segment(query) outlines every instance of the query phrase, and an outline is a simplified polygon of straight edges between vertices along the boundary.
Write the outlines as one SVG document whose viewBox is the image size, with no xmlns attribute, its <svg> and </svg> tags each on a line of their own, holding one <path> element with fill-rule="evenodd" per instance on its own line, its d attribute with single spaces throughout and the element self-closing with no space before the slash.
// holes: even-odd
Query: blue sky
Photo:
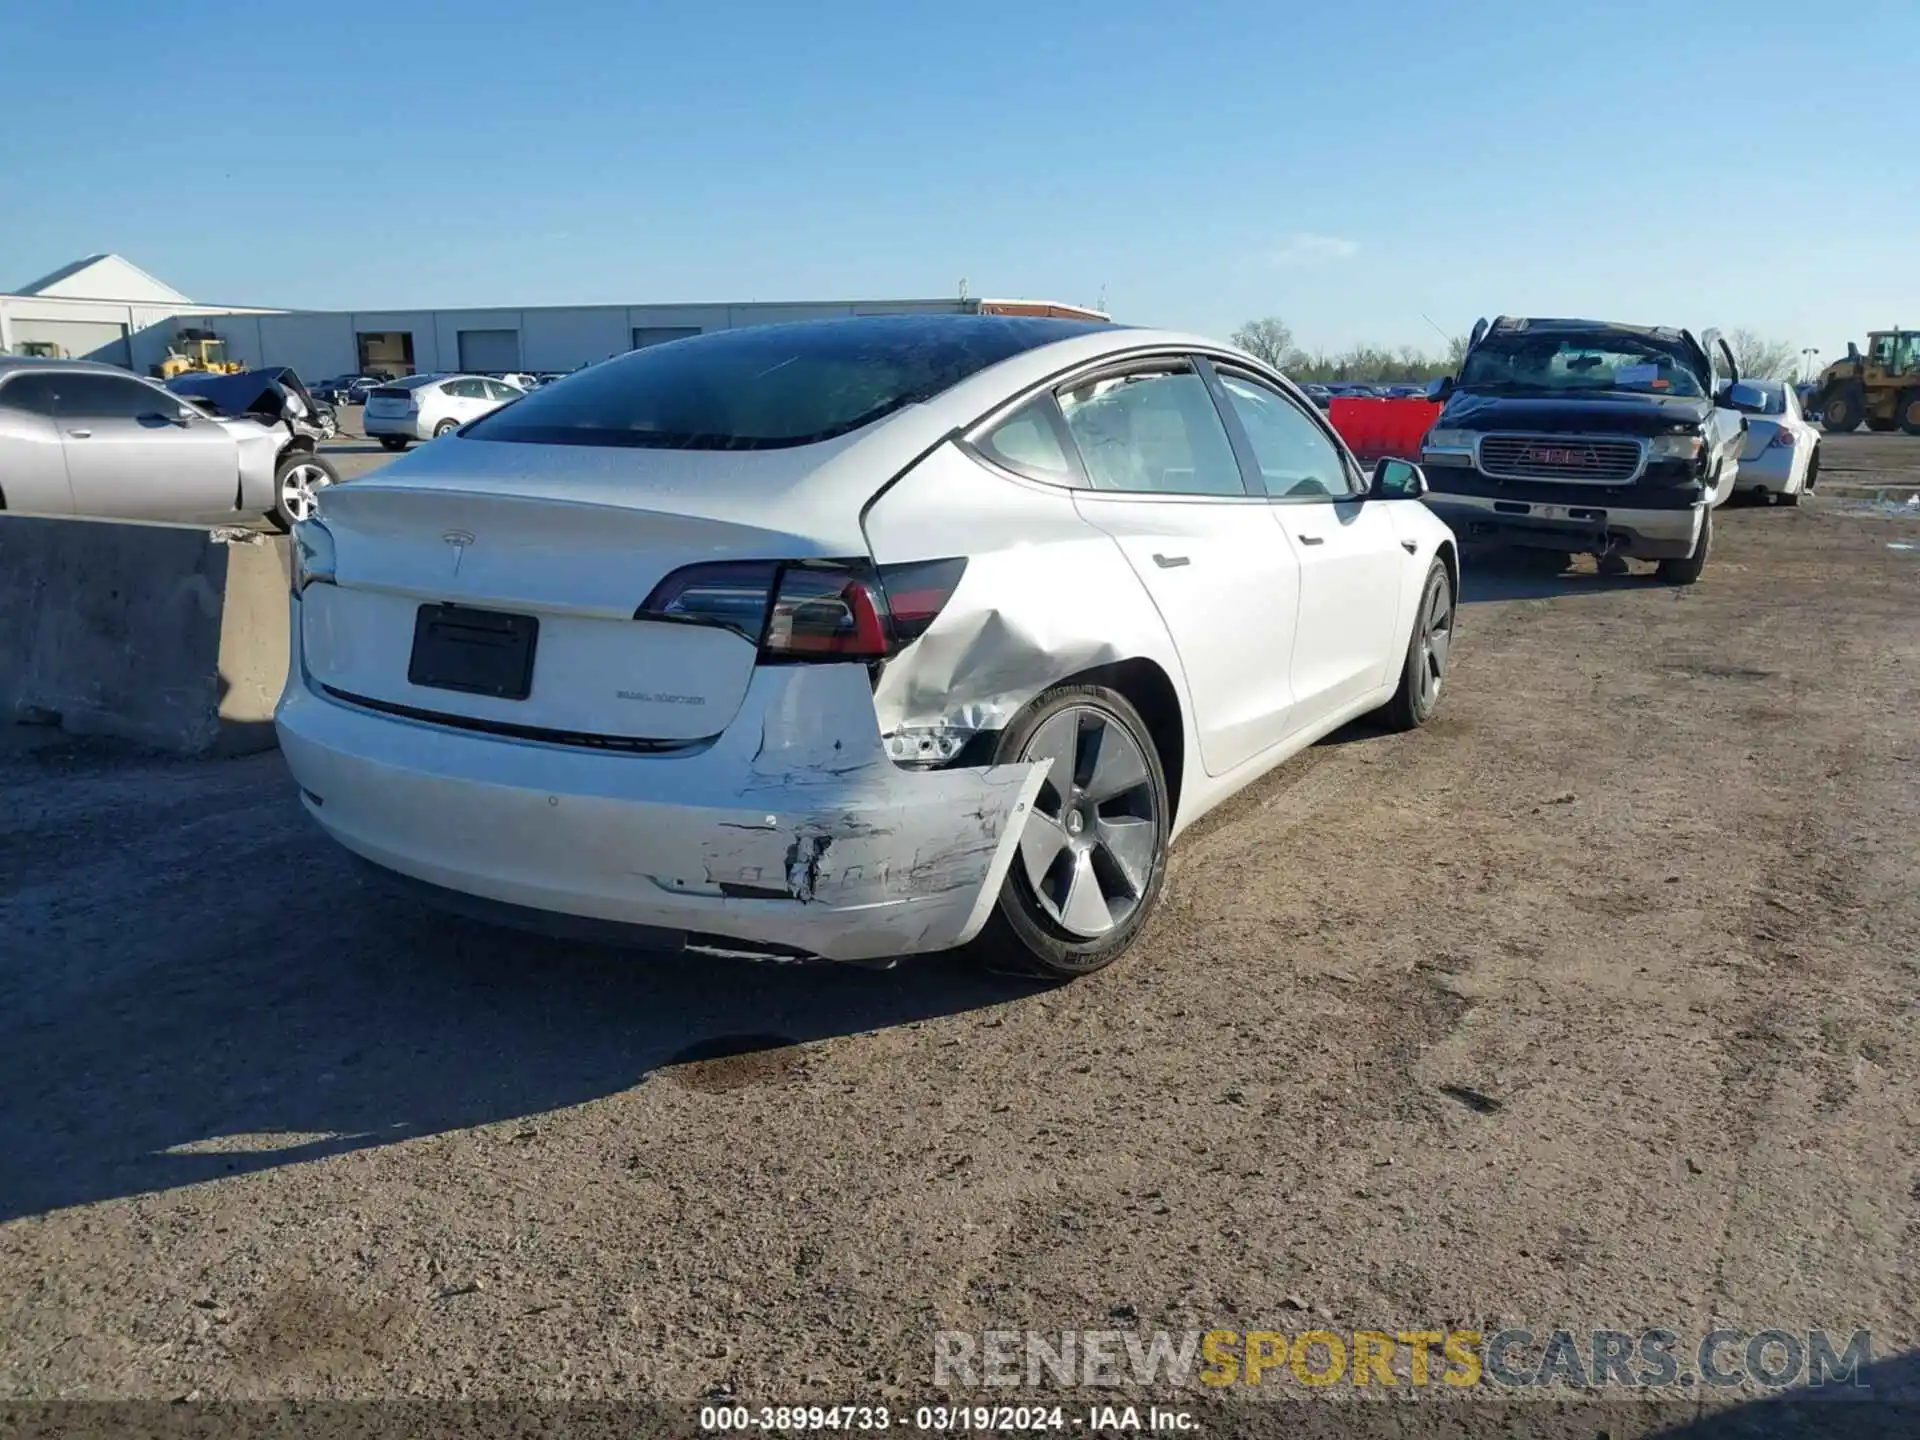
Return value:
<svg viewBox="0 0 1920 1440">
<path fill-rule="evenodd" d="M 201 301 L 325 308 L 923 296 L 970 292 L 1107 302 L 1119 319 L 1223 334 L 1251 316 L 1280 314 L 1306 344 L 1431 344 L 1487 313 L 1552 313 L 1755 330 L 1832 356 L 1872 326 L 1920 323 L 1913 257 L 1920 230 L 1920 151 L 1906 140 L 1920 46 L 1920 4 L 1856 2 L 1829 16 L 1802 0 L 1683 4 L 1165 2 L 1161 0 L 674 4 L 456 3 L 314 5 L 69 3 L 33 6 L 0 5 L 0 69 L 10 122 L 0 129 L 0 287 L 14 287 L 86 252 L 114 249 Z"/>
</svg>

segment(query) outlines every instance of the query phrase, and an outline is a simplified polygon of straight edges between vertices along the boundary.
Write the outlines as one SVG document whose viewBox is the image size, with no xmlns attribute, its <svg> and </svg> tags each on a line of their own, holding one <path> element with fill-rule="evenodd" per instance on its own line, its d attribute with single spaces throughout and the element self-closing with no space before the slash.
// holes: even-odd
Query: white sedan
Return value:
<svg viewBox="0 0 1920 1440">
<path fill-rule="evenodd" d="M 416 375 L 393 380 L 368 391 L 362 415 L 363 431 L 390 450 L 404 450 L 411 442 L 435 439 L 524 395 L 523 389 L 504 381 L 476 375 Z"/>
<path fill-rule="evenodd" d="M 1250 356 L 1193 336 L 1054 319 L 952 316 L 863 318 L 721 331 L 641 350 L 582 371 L 324 499 L 320 518 L 297 529 L 292 671 L 277 717 L 283 751 L 312 817 L 380 874 L 455 909 L 544 930 L 752 955 L 870 962 L 967 944 L 1056 977 L 1097 970 L 1137 937 L 1163 885 L 1169 842 L 1228 796 L 1343 723 L 1376 710 L 1396 729 L 1422 725 L 1446 675 L 1460 574 L 1453 534 L 1425 507 L 1419 468 L 1388 460 L 1367 476 L 1299 390 Z"/>
<path fill-rule="evenodd" d="M 1805 418 L 1795 387 L 1777 380 L 1746 381 L 1763 396 L 1763 407 L 1749 412 L 1748 429 L 1735 484 L 1736 493 L 1765 495 L 1770 502 L 1797 505 L 1802 494 L 1813 491 L 1818 477 L 1820 430 Z"/>
</svg>

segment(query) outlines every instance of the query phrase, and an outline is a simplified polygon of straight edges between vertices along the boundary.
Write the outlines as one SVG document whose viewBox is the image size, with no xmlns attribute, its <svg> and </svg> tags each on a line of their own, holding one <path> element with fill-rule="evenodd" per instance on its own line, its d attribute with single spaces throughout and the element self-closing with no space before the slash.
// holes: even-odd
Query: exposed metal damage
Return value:
<svg viewBox="0 0 1920 1440">
<path fill-rule="evenodd" d="M 959 605 L 970 595 L 994 595 L 994 586 L 964 587 L 942 614 L 938 625 L 917 641 L 904 662 L 887 666 L 872 696 L 890 756 L 896 763 L 940 763 L 960 753 L 977 734 L 1002 729 L 1041 692 L 1069 676 L 1128 658 L 1111 637 L 1037 630 L 1032 623 L 1048 613 L 1045 606 L 1024 606 L 1019 616 L 991 604 L 969 612 Z"/>
</svg>

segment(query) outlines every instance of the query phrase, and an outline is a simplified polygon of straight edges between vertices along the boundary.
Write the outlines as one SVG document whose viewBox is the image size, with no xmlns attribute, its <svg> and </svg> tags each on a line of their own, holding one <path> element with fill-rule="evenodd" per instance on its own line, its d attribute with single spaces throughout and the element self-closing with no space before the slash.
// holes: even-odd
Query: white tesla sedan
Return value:
<svg viewBox="0 0 1920 1440">
<path fill-rule="evenodd" d="M 285 756 L 316 821 L 380 872 L 457 909 L 546 930 L 766 956 L 868 961 L 971 943 L 1057 977 L 1096 970 L 1131 944 L 1156 902 L 1171 840 L 1221 800 L 1342 723 L 1373 710 L 1410 729 L 1432 713 L 1446 672 L 1459 577 L 1453 534 L 1425 506 L 1418 467 L 1392 460 L 1365 476 L 1308 399 L 1248 355 L 1193 336 L 1053 319 L 950 316 L 865 318 L 728 330 L 651 347 L 576 373 L 351 486 L 333 488 L 297 535 L 292 670 L 277 719 Z"/>
</svg>

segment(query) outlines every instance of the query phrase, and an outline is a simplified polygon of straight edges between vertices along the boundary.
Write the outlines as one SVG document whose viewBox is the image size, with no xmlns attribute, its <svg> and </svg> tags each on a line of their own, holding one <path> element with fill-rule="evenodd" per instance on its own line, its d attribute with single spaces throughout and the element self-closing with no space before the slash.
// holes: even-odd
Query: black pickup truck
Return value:
<svg viewBox="0 0 1920 1440">
<path fill-rule="evenodd" d="M 1697 341 L 1688 331 L 1583 320 L 1501 317 L 1477 323 L 1457 376 L 1434 381 L 1427 394 L 1444 406 L 1424 442 L 1422 460 L 1429 486 L 1428 502 L 1463 541 L 1482 540 L 1568 556 L 1590 552 L 1612 569 L 1627 557 L 1656 560 L 1660 579 L 1682 584 L 1696 581 L 1710 553 L 1714 511 L 1733 491 L 1748 414 L 1764 409 L 1764 394 L 1740 381 L 1730 350 L 1713 330 Z"/>
</svg>

